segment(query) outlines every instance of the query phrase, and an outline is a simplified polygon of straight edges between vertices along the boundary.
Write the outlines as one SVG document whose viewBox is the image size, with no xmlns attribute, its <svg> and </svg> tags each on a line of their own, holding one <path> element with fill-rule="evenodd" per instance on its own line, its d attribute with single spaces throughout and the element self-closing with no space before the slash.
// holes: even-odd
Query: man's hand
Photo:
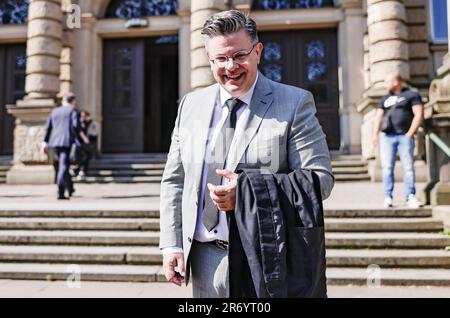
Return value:
<svg viewBox="0 0 450 318">
<path fill-rule="evenodd" d="M 176 253 L 163 256 L 163 267 L 166 279 L 171 282 L 179 286 L 181 286 L 184 281 L 185 274 L 184 255 L 181 253 Z M 178 271 L 174 270 L 177 266 Z"/>
<path fill-rule="evenodd" d="M 48 155 L 48 147 L 43 147 L 43 151 L 45 155 Z"/>
<path fill-rule="evenodd" d="M 411 138 L 414 137 L 414 133 L 407 132 L 405 135 L 407 138 Z"/>
<path fill-rule="evenodd" d="M 214 203 L 218 208 L 219 210 L 226 211 L 231 211 L 235 209 L 236 197 L 236 190 L 238 174 L 234 173 L 229 170 L 221 170 L 217 169 L 216 172 L 217 174 L 226 178 L 230 181 L 227 185 L 215 185 L 209 184 L 207 185 L 210 192 L 210 196 Z"/>
</svg>

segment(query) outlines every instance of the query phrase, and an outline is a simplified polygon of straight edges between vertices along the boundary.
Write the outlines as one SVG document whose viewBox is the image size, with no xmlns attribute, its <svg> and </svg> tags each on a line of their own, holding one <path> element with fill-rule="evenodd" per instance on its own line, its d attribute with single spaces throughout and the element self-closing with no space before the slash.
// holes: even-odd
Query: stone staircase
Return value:
<svg viewBox="0 0 450 318">
<path fill-rule="evenodd" d="M 166 281 L 161 272 L 162 257 L 157 246 L 159 239 L 159 213 L 156 209 L 137 210 L 0 210 L 0 279 L 35 279 L 64 280 L 71 272 L 70 264 L 78 264 L 81 271 L 81 280 L 150 282 Z M 441 234 L 443 227 L 442 222 L 434 218 L 429 207 L 420 210 L 388 209 L 356 210 L 352 209 L 326 210 L 327 275 L 329 284 L 350 284 L 365 285 L 368 277 L 367 267 L 373 263 L 381 267 L 381 280 L 383 285 L 427 285 L 450 286 L 450 251 L 445 249 L 450 243 L 450 236 Z"/>
<path fill-rule="evenodd" d="M 87 178 L 81 182 L 88 183 L 160 183 L 167 156 L 166 154 L 120 154 L 108 155 L 104 154 L 93 160 L 92 160 Z M 73 180 L 76 182 L 80 182 L 75 179 Z"/>
<path fill-rule="evenodd" d="M 332 166 L 333 172 L 337 182 L 343 182 L 368 181 L 370 181 L 370 177 L 367 163 L 363 160 L 361 155 L 336 155 L 332 154 Z"/>
<path fill-rule="evenodd" d="M 167 156 L 166 154 L 123 154 L 119 155 L 115 154 L 113 155 L 102 155 L 98 158 L 92 161 L 88 176 L 83 182 L 88 183 L 160 183 Z M 368 173 L 367 163 L 363 161 L 361 155 L 333 155 L 332 167 L 337 182 L 369 181 L 370 177 Z"/>
<path fill-rule="evenodd" d="M 12 164 L 12 157 L 10 156 L 0 156 L 0 184 L 5 183 L 6 183 L 6 175 L 7 171 L 11 168 Z"/>
</svg>

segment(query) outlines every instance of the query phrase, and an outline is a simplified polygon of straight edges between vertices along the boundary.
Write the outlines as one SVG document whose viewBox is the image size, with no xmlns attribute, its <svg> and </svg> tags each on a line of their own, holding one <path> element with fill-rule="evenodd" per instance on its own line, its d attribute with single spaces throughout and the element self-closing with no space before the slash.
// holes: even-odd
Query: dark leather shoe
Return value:
<svg viewBox="0 0 450 318">
<path fill-rule="evenodd" d="M 59 196 L 58 195 L 57 200 L 69 200 L 69 198 L 64 196 Z"/>
<path fill-rule="evenodd" d="M 75 189 L 74 189 L 70 191 L 69 192 L 69 197 L 72 197 L 75 192 Z"/>
</svg>

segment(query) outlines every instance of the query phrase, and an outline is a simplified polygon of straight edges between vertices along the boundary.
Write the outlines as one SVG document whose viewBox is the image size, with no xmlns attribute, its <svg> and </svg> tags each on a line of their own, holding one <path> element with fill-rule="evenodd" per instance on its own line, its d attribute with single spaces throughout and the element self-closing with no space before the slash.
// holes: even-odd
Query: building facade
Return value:
<svg viewBox="0 0 450 318">
<path fill-rule="evenodd" d="M 8 173 L 8 183 L 44 183 L 53 181 L 53 169 L 40 149 L 45 121 L 51 109 L 59 104 L 60 98 L 71 91 L 78 96 L 79 107 L 92 113 L 99 126 L 99 152 L 104 153 L 167 153 L 179 99 L 188 91 L 209 85 L 214 82 L 204 50 L 200 32 L 205 19 L 216 12 L 231 8 L 249 12 L 258 24 L 260 37 L 265 46 L 260 67 L 261 73 L 274 80 L 311 90 L 315 98 L 318 118 L 327 136 L 328 145 L 333 152 L 344 154 L 361 154 L 367 159 L 377 158 L 371 143 L 372 120 L 380 97 L 384 94 L 383 79 L 389 71 L 399 71 L 411 87 L 419 90 L 426 102 L 431 81 L 436 78 L 448 48 L 447 6 L 445 0 L 205 0 L 0 0 L 0 156 L 13 156 L 14 165 Z M 421 157 L 422 141 L 417 151 Z"/>
</svg>

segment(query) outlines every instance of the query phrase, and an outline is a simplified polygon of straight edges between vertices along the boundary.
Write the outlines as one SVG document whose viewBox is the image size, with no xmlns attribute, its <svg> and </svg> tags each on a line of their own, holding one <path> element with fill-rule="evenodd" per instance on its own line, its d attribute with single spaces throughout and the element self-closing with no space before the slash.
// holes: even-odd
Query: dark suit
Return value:
<svg viewBox="0 0 450 318">
<path fill-rule="evenodd" d="M 235 213 L 230 213 L 229 263 L 230 297 L 321 297 L 326 297 L 327 293 L 325 272 L 326 268 L 323 207 L 321 198 L 319 180 L 313 171 L 300 169 L 288 174 L 262 174 L 260 170 L 253 169 L 240 172 L 236 194 L 236 206 Z"/>
<path fill-rule="evenodd" d="M 61 106 L 53 109 L 47 121 L 44 140 L 50 148 L 54 148 L 58 157 L 59 162 L 57 179 L 58 189 L 58 195 L 63 197 L 66 190 L 70 193 L 74 191 L 73 184 L 69 172 L 69 161 L 70 149 L 76 138 L 79 128 L 79 116 L 76 110 L 69 106 Z"/>
</svg>

